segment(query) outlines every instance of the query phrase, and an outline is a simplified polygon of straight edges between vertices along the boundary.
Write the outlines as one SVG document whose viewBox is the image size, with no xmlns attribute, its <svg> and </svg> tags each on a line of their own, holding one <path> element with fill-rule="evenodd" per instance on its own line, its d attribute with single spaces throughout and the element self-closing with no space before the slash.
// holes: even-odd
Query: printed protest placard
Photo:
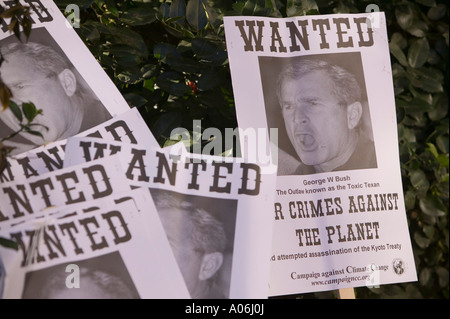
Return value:
<svg viewBox="0 0 450 319">
<path fill-rule="evenodd" d="M 15 179 L 28 178 L 63 168 L 65 155 L 66 138 L 64 139 L 20 154 L 8 157 L 6 166 L 4 170 L 0 175 L 0 183 L 5 182 L 13 182 Z M 77 135 L 78 136 L 89 136 L 106 140 L 127 142 L 136 145 L 138 144 L 145 147 L 158 147 L 158 144 L 144 120 L 136 108 L 132 108 L 117 116 Z M 102 154 L 108 151 L 98 147 L 97 153 Z M 114 155 L 114 150 L 109 150 L 108 155 Z M 94 145 L 97 140 L 93 140 Z"/>
<path fill-rule="evenodd" d="M 97 160 L 33 177 L 0 184 L 0 228 L 7 228 L 11 223 L 15 223 L 28 218 L 32 218 L 34 213 L 39 212 L 47 208 L 58 206 L 63 206 L 97 199 L 108 196 L 112 194 L 130 190 L 130 185 L 123 176 L 121 165 L 118 161 L 114 161 L 114 157 L 108 158 L 101 158 Z"/>
<path fill-rule="evenodd" d="M 27 40 L 23 34 L 21 40 L 8 30 L 9 19 L 2 19 L 0 26 L 0 76 L 12 93 L 12 101 L 20 107 L 24 103 L 33 102 L 36 108 L 42 110 L 43 114 L 36 117 L 33 123 L 38 125 L 31 127 L 44 136 L 21 132 L 14 137 L 3 142 L 7 146 L 14 147 L 12 154 L 19 154 L 46 143 L 57 141 L 75 135 L 103 122 L 129 109 L 128 105 L 121 94 L 57 7 L 52 0 L 27 0 L 19 3 L 30 8 L 32 23 L 31 37 Z M 7 137 L 20 129 L 20 123 L 9 107 L 0 113 L 0 139 Z M 0 1 L 0 6 L 5 10 L 15 5 L 15 1 Z"/>
<path fill-rule="evenodd" d="M 189 298 L 188 292 L 157 213 L 148 189 L 141 188 L 115 195 L 113 200 L 99 200 L 66 206 L 58 209 L 58 213 L 35 219 L 29 219 L 19 225 L 0 231 L 1 236 L 13 239 L 20 246 L 18 251 L 0 247 L 6 275 L 3 298 L 44 299 L 92 299 L 181 298 Z"/>
<path fill-rule="evenodd" d="M 114 149 L 126 177 L 134 187 L 143 187 L 150 188 L 159 215 L 191 296 L 196 299 L 211 298 L 267 298 L 271 247 L 272 219 L 270 206 L 273 201 L 273 188 L 275 181 L 275 174 L 262 174 L 258 163 L 247 162 L 241 159 L 188 154 L 184 147 L 158 148 L 144 148 L 139 145 L 98 140 L 87 137 L 74 137 L 68 139 L 66 146 L 66 160 L 64 165 L 80 164 L 94 158 L 98 148 L 106 150 L 103 156 L 109 156 L 109 151 Z"/>
<path fill-rule="evenodd" d="M 400 170 L 394 95 L 385 18 L 383 13 L 309 16 L 280 19 L 256 17 L 224 17 L 225 28 L 239 128 L 265 128 L 275 149 L 272 155 L 278 169 L 273 209 L 274 229 L 271 262 L 270 296 L 413 281 L 417 279 L 405 212 Z"/>
</svg>

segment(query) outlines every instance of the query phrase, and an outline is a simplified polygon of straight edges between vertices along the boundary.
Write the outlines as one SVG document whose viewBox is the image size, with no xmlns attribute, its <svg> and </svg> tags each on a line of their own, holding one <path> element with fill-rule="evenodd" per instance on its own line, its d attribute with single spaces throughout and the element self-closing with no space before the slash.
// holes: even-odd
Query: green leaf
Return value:
<svg viewBox="0 0 450 319">
<path fill-rule="evenodd" d="M 112 45 L 109 49 L 109 51 L 114 57 L 117 62 L 124 67 L 131 67 L 136 66 L 140 64 L 144 61 L 145 57 L 141 54 L 145 53 L 131 46 L 118 44 L 116 45 Z"/>
<path fill-rule="evenodd" d="M 442 72 L 435 68 L 423 67 L 419 68 L 408 68 L 407 73 L 408 78 L 412 85 L 425 91 L 432 93 L 436 93 L 443 92 L 443 76 Z"/>
<path fill-rule="evenodd" d="M 413 23 L 414 17 L 414 13 L 412 7 L 407 3 L 408 4 L 403 4 L 396 7 L 395 12 L 396 19 L 398 24 L 402 29 L 407 30 L 410 28 Z"/>
<path fill-rule="evenodd" d="M 189 0 L 189 1 L 186 8 L 186 19 L 189 24 L 190 25 L 197 31 L 202 30 L 204 29 L 208 22 L 207 16 L 206 12 L 204 8 L 204 0 Z"/>
<path fill-rule="evenodd" d="M 445 206 L 440 202 L 438 198 L 428 195 L 426 198 L 419 200 L 419 204 L 422 211 L 424 213 L 429 216 L 436 217 L 445 216 Z"/>
<path fill-rule="evenodd" d="M 418 232 L 415 232 L 413 237 L 416 243 L 419 247 L 423 249 L 427 248 L 430 244 L 431 240 L 422 235 Z"/>
<path fill-rule="evenodd" d="M 413 3 L 408 2 L 404 2 L 396 7 L 395 12 L 396 19 L 399 26 L 404 30 L 413 35 L 417 37 L 424 37 L 428 29 L 428 25 L 424 21 L 420 20 L 415 12 Z"/>
<path fill-rule="evenodd" d="M 18 250 L 18 244 L 14 241 L 1 237 L 0 238 L 0 246 L 2 246 L 16 250 Z"/>
<path fill-rule="evenodd" d="M 271 10 L 270 9 L 266 7 L 266 1 L 264 0 L 247 0 L 242 10 L 242 15 L 261 16 L 265 16 L 269 15 Z"/>
<path fill-rule="evenodd" d="M 425 174 L 422 170 L 418 169 L 410 173 L 410 180 L 413 187 L 419 191 L 424 192 L 428 191 L 429 186 L 429 182 Z"/>
<path fill-rule="evenodd" d="M 425 37 L 428 30 L 428 26 L 424 21 L 416 19 L 414 19 L 412 25 L 405 31 L 407 31 L 414 36 L 419 37 Z"/>
<path fill-rule="evenodd" d="M 176 49 L 174 45 L 166 43 L 158 43 L 154 46 L 153 50 L 153 54 L 157 59 L 164 60 L 168 57 L 171 57 L 176 59 L 180 58 L 180 55 Z"/>
<path fill-rule="evenodd" d="M 142 35 L 137 32 L 125 27 L 120 27 L 116 28 L 110 27 L 106 30 L 102 30 L 105 35 L 107 35 L 107 38 L 112 44 L 114 46 L 124 45 L 135 49 L 137 54 L 143 57 L 147 57 L 148 53 L 147 46 L 143 39 Z"/>
<path fill-rule="evenodd" d="M 216 10 L 209 5 L 208 2 L 204 2 L 205 9 L 207 14 L 207 17 L 209 24 L 215 28 L 219 27 L 223 22 L 219 17 L 219 15 Z"/>
<path fill-rule="evenodd" d="M 433 237 L 435 233 L 435 227 L 434 227 L 430 225 L 424 225 L 423 227 L 423 231 L 426 236 L 431 239 L 433 239 Z"/>
<path fill-rule="evenodd" d="M 404 198 L 405 202 L 405 206 L 407 210 L 412 209 L 414 208 L 415 204 L 416 197 L 414 192 L 410 190 L 409 190 L 405 192 Z"/>
<path fill-rule="evenodd" d="M 217 70 L 213 69 L 206 69 L 204 70 L 203 70 L 198 82 L 198 88 L 203 91 L 211 89 L 219 84 L 221 79 L 217 74 Z"/>
<path fill-rule="evenodd" d="M 232 5 L 233 11 L 237 13 L 239 15 L 243 15 L 243 11 L 245 6 L 245 3 L 243 2 L 234 2 Z"/>
<path fill-rule="evenodd" d="M 120 16 L 119 15 L 119 12 L 114 1 L 112 0 L 105 0 L 105 4 L 107 12 L 111 14 L 116 17 Z"/>
<path fill-rule="evenodd" d="M 408 62 L 406 56 L 401 47 L 401 43 L 399 41 L 399 37 L 393 37 L 391 41 L 389 43 L 389 49 L 391 54 L 398 60 L 401 65 L 406 66 L 408 65 Z"/>
<path fill-rule="evenodd" d="M 428 147 L 427 148 L 428 151 L 432 154 L 433 154 L 434 157 L 437 158 L 439 154 L 438 153 L 436 147 L 431 143 L 426 143 Z"/>
<path fill-rule="evenodd" d="M 23 121 L 23 117 L 22 112 L 20 108 L 15 102 L 11 101 L 10 102 L 9 107 L 12 112 L 16 118 L 17 118 L 19 122 L 21 122 Z"/>
<path fill-rule="evenodd" d="M 449 158 L 448 153 L 446 154 L 440 154 L 437 158 L 438 163 L 439 161 L 440 166 L 447 168 L 448 171 L 449 165 Z M 446 175 L 442 175 L 442 181 L 448 183 L 448 180 L 449 176 L 447 173 Z M 448 191 L 447 192 L 448 194 Z"/>
<path fill-rule="evenodd" d="M 157 14 L 158 12 L 154 9 L 152 5 L 149 5 L 145 3 L 143 4 L 136 4 L 136 7 L 131 8 L 123 12 L 120 16 L 120 20 L 125 23 L 132 26 L 137 26 L 150 24 L 156 21 Z"/>
<path fill-rule="evenodd" d="M 436 144 L 441 152 L 447 155 L 447 159 L 448 158 L 449 150 L 449 137 L 447 136 L 439 135 L 436 139 Z"/>
<path fill-rule="evenodd" d="M 449 281 L 449 272 L 447 267 L 447 269 L 443 267 L 436 267 L 435 271 L 439 278 L 439 283 L 440 287 L 447 287 L 448 289 Z"/>
<path fill-rule="evenodd" d="M 115 74 L 115 78 L 116 78 L 122 82 L 124 83 L 131 84 L 135 84 L 139 82 L 140 82 L 141 79 L 139 75 L 138 75 L 134 72 L 129 71 L 125 70 L 117 70 Z"/>
<path fill-rule="evenodd" d="M 155 78 L 150 78 L 152 79 L 147 79 L 143 81 L 143 87 L 152 92 L 154 91 L 155 87 Z"/>
<path fill-rule="evenodd" d="M 182 96 L 189 91 L 189 87 L 186 85 L 184 77 L 180 73 L 168 71 L 158 76 L 156 80 L 156 84 L 163 90 L 167 92 L 176 96 Z"/>
<path fill-rule="evenodd" d="M 422 113 L 431 110 L 431 104 L 430 106 L 427 102 L 420 98 L 413 98 L 412 100 L 405 103 L 404 103 L 403 107 L 404 106 L 406 112 L 418 112 Z"/>
<path fill-rule="evenodd" d="M 165 19 L 169 18 L 170 12 L 170 5 L 167 3 L 165 2 L 161 4 L 158 11 L 160 16 L 163 18 L 161 19 Z"/>
<path fill-rule="evenodd" d="M 152 126 L 151 130 L 156 137 L 163 137 L 167 137 L 171 136 L 171 132 L 176 128 L 181 127 L 182 123 L 182 117 L 181 113 L 177 112 L 168 112 L 161 115 Z M 166 138 L 164 138 L 165 142 Z"/>
<path fill-rule="evenodd" d="M 25 132 L 32 135 L 40 137 L 43 139 L 44 138 L 41 132 L 29 129 L 30 128 L 28 128 L 24 129 Z"/>
<path fill-rule="evenodd" d="M 427 39 L 425 38 L 422 38 L 415 40 L 410 47 L 408 51 L 408 61 L 410 66 L 414 68 L 418 68 L 424 65 L 428 58 L 430 50 L 429 44 Z"/>
<path fill-rule="evenodd" d="M 444 4 L 442 3 L 435 6 L 431 7 L 427 13 L 428 18 L 435 21 L 442 19 L 445 15 L 447 10 L 447 6 Z"/>
<path fill-rule="evenodd" d="M 448 112 L 448 98 L 447 94 L 433 94 L 432 110 L 428 111 L 429 118 L 433 121 L 438 121 L 445 118 L 447 116 Z"/>
<path fill-rule="evenodd" d="M 195 38 L 191 40 L 192 45 L 192 49 L 197 56 L 202 57 L 206 57 L 215 54 L 217 51 L 217 46 L 212 42 L 207 39 L 203 38 Z"/>
<path fill-rule="evenodd" d="M 170 6 L 169 11 L 169 17 L 172 18 L 177 18 L 175 22 L 181 23 L 184 21 L 186 13 L 186 5 L 184 0 L 173 0 Z"/>
<path fill-rule="evenodd" d="M 429 282 L 431 279 L 431 275 L 432 273 L 430 268 L 426 267 L 422 269 L 419 274 L 419 281 L 422 286 L 426 286 Z"/>
<path fill-rule="evenodd" d="M 127 93 L 123 95 L 125 99 L 130 107 L 136 107 L 138 108 L 146 104 L 147 102 L 147 100 L 142 96 L 138 94 L 134 93 Z"/>
<path fill-rule="evenodd" d="M 318 7 L 315 0 L 287 0 L 286 5 L 286 15 L 289 17 L 302 15 L 313 14 L 317 14 L 318 12 Z"/>
<path fill-rule="evenodd" d="M 22 109 L 25 116 L 28 121 L 31 122 L 33 121 L 38 112 L 34 104 L 32 103 L 23 103 L 22 105 Z"/>
<path fill-rule="evenodd" d="M 406 49 L 408 45 L 407 41 L 400 32 L 397 32 L 393 33 L 389 42 L 396 45 L 403 50 L 404 49 Z"/>
<path fill-rule="evenodd" d="M 156 73 L 158 69 L 157 65 L 153 64 L 146 64 L 140 68 L 141 75 L 143 79 L 148 79 L 153 77 Z"/>
</svg>

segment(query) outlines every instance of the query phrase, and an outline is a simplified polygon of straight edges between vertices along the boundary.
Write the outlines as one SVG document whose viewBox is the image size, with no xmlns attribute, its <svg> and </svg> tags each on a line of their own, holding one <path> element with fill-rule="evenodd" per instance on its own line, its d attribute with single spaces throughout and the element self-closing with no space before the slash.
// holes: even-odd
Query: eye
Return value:
<svg viewBox="0 0 450 319">
<path fill-rule="evenodd" d="M 308 106 L 316 106 L 320 104 L 317 100 L 308 100 L 307 103 Z"/>
<path fill-rule="evenodd" d="M 289 111 L 293 109 L 292 105 L 290 104 L 282 104 L 281 108 L 282 108 L 283 111 Z"/>
</svg>

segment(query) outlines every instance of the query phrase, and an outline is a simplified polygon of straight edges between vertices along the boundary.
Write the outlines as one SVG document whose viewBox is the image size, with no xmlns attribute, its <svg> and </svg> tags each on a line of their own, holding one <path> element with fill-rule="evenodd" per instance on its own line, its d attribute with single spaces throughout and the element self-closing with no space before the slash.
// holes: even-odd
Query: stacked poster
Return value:
<svg viewBox="0 0 450 319">
<path fill-rule="evenodd" d="M 225 29 L 239 127 L 244 131 L 250 128 L 264 128 L 270 136 L 273 160 L 277 165 L 277 179 L 272 213 L 274 224 L 270 284 L 270 296 L 413 281 L 417 280 L 404 205 L 399 159 L 395 105 L 385 17 L 382 12 L 366 14 L 348 14 L 294 17 L 282 19 L 255 17 L 224 17 Z M 245 144 L 245 135 L 240 141 Z"/>
<path fill-rule="evenodd" d="M 267 298 L 268 292 L 269 259 L 271 243 L 272 220 L 268 206 L 273 200 L 273 187 L 275 180 L 275 174 L 263 174 L 263 166 L 237 158 L 216 157 L 187 153 L 182 145 L 177 144 L 169 148 L 146 148 L 139 145 L 108 141 L 101 141 L 88 137 L 74 137 L 67 140 L 65 165 L 69 168 L 73 165 L 82 165 L 88 159 L 93 159 L 98 149 L 115 150 L 124 170 L 124 175 L 132 186 L 150 188 L 158 212 L 192 298 Z"/>
<path fill-rule="evenodd" d="M 0 75 L 13 94 L 12 101 L 19 106 L 32 101 L 42 112 L 34 126 L 44 137 L 22 132 L 3 143 L 15 148 L 0 176 L 0 236 L 18 242 L 19 250 L 0 248 L 0 293 L 6 298 L 262 298 L 270 296 L 411 281 L 417 279 L 406 220 L 398 154 L 395 107 L 385 19 L 383 14 L 329 15 L 279 19 L 255 17 L 226 17 L 224 21 L 239 125 L 243 158 L 229 158 L 187 153 L 181 143 L 161 150 L 137 109 L 131 109 L 51 0 L 24 1 L 32 7 L 33 28 L 29 42 L 22 43 L 8 33 L 6 20 L 0 26 Z M 5 138 L 21 127 L 9 108 L 0 113 L 0 138 Z M 1 6 L 6 8 L 14 2 L 0 1 Z M 111 291 L 123 291 L 125 295 L 113 295 Z"/>
<path fill-rule="evenodd" d="M 33 129 L 44 136 L 22 132 L 11 138 L 7 138 L 21 127 L 10 106 L 0 113 L 0 137 L 5 145 L 14 148 L 0 174 L 0 236 L 16 241 L 19 246 L 18 252 L 2 247 L 0 252 L 1 266 L 0 286 L 4 298 L 187 298 L 267 298 L 272 220 L 268 204 L 273 202 L 274 174 L 262 174 L 260 164 L 253 162 L 188 154 L 178 146 L 162 151 L 137 110 L 130 109 L 119 92 L 53 2 L 48 0 L 22 2 L 31 8 L 32 30 L 30 38 L 20 41 L 8 31 L 8 19 L 2 21 L 0 27 L 1 77 L 12 93 L 11 101 L 19 107 L 30 102 L 44 113 L 35 117 Z M 126 295 L 113 295 L 103 279 L 116 281 L 118 285 L 115 289 L 127 291 Z M 0 5 L 6 10 L 16 2 L 0 1 Z M 38 288 L 49 286 L 45 293 Z"/>
<path fill-rule="evenodd" d="M 113 204 L 130 191 L 146 190 L 146 200 L 132 216 L 149 214 L 161 224 L 165 234 L 154 230 L 155 222 L 148 224 L 148 217 L 136 222 L 144 228 L 129 228 L 131 238 L 129 243 L 116 247 L 115 254 L 121 257 L 141 298 L 177 298 L 187 296 L 193 298 L 267 298 L 272 224 L 269 204 L 273 202 L 273 190 L 276 174 L 264 174 L 262 165 L 240 159 L 188 154 L 182 143 L 163 149 L 152 145 L 147 127 L 136 111 L 132 109 L 92 129 L 93 134 L 77 136 L 9 158 L 7 167 L 2 174 L 0 209 L 0 236 L 22 242 L 21 251 L 14 253 L 3 248 L 1 254 L 6 274 L 4 297 L 20 298 L 27 296 L 18 288 L 11 288 L 12 282 L 22 283 L 20 287 L 27 289 L 26 278 L 31 273 L 39 271 L 39 280 L 45 280 L 46 269 L 55 266 L 60 272 L 73 263 L 83 269 L 83 260 L 104 256 L 93 251 L 83 256 L 64 254 L 67 244 L 76 240 L 103 242 L 101 238 L 111 236 L 112 224 L 93 220 L 116 211 Z M 51 255 L 58 246 L 64 257 L 53 263 L 47 259 L 40 264 L 24 262 L 36 255 Z M 150 235 L 144 237 L 151 253 L 148 259 L 135 259 L 135 256 L 145 256 L 140 245 L 134 246 L 132 238 L 144 235 L 146 226 Z M 151 265 L 155 271 L 150 274 L 166 281 L 164 286 L 152 284 L 151 279 L 141 282 L 142 268 Z M 70 224 L 81 224 L 71 232 L 54 221 L 56 217 Z M 33 234 L 38 232 L 44 224 L 41 241 L 34 243 Z M 62 286 L 69 297 L 75 298 L 68 286 Z M 120 211 L 124 223 L 128 224 L 127 213 Z M 93 222 L 90 226 L 86 224 L 84 216 Z M 159 260 L 149 264 L 150 256 Z M 125 250 L 130 256 L 122 256 Z M 259 266 L 255 272 L 255 261 Z M 84 214 L 93 213 L 93 217 Z"/>
<path fill-rule="evenodd" d="M 6 272 L 5 288 L 2 298 L 45 299 L 94 299 L 189 298 L 189 294 L 184 283 L 168 242 L 165 238 L 165 233 L 157 214 L 149 191 L 143 188 L 116 194 L 108 200 L 99 200 L 59 207 L 39 218 L 29 219 L 5 231 L 0 231 L 2 235 L 7 234 L 19 244 L 19 251 L 0 247 L 0 251 Z"/>
<path fill-rule="evenodd" d="M 24 103 L 33 102 L 36 108 L 42 110 L 43 115 L 39 115 L 34 119 L 32 129 L 42 134 L 42 136 L 22 132 L 3 142 L 7 146 L 14 148 L 11 154 L 19 154 L 44 144 L 61 140 L 89 129 L 129 109 L 126 101 L 53 1 L 49 0 L 34 0 L 32 1 L 23 1 L 23 5 L 30 8 L 32 25 L 32 29 L 28 40 L 23 33 L 20 40 L 8 28 L 9 18 L 0 20 L 0 72 L 3 83 L 8 87 L 12 95 L 12 101 L 20 107 Z M 0 111 L 0 140 L 20 130 L 20 124 L 10 107 Z M 2 11 L 16 5 L 16 1 L 0 1 Z M 26 123 L 25 116 L 22 124 Z"/>
</svg>

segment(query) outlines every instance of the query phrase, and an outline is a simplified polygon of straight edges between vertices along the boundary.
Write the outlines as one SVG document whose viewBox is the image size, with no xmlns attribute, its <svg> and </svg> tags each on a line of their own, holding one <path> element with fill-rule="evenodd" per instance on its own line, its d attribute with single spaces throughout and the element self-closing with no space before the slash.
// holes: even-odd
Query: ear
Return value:
<svg viewBox="0 0 450 319">
<path fill-rule="evenodd" d="M 348 127 L 349 129 L 353 129 L 357 126 L 361 119 L 362 115 L 362 106 L 360 102 L 355 102 L 347 106 L 347 117 Z"/>
<path fill-rule="evenodd" d="M 200 267 L 199 278 L 201 280 L 206 280 L 210 278 L 219 270 L 222 265 L 223 261 L 223 254 L 219 252 L 213 252 L 215 253 L 210 253 L 203 256 L 203 258 L 202 263 Z"/>
<path fill-rule="evenodd" d="M 63 71 L 58 74 L 58 78 L 67 96 L 72 96 L 75 92 L 77 87 L 77 83 L 76 78 L 74 74 L 71 70 L 67 69 L 64 69 Z"/>
</svg>

